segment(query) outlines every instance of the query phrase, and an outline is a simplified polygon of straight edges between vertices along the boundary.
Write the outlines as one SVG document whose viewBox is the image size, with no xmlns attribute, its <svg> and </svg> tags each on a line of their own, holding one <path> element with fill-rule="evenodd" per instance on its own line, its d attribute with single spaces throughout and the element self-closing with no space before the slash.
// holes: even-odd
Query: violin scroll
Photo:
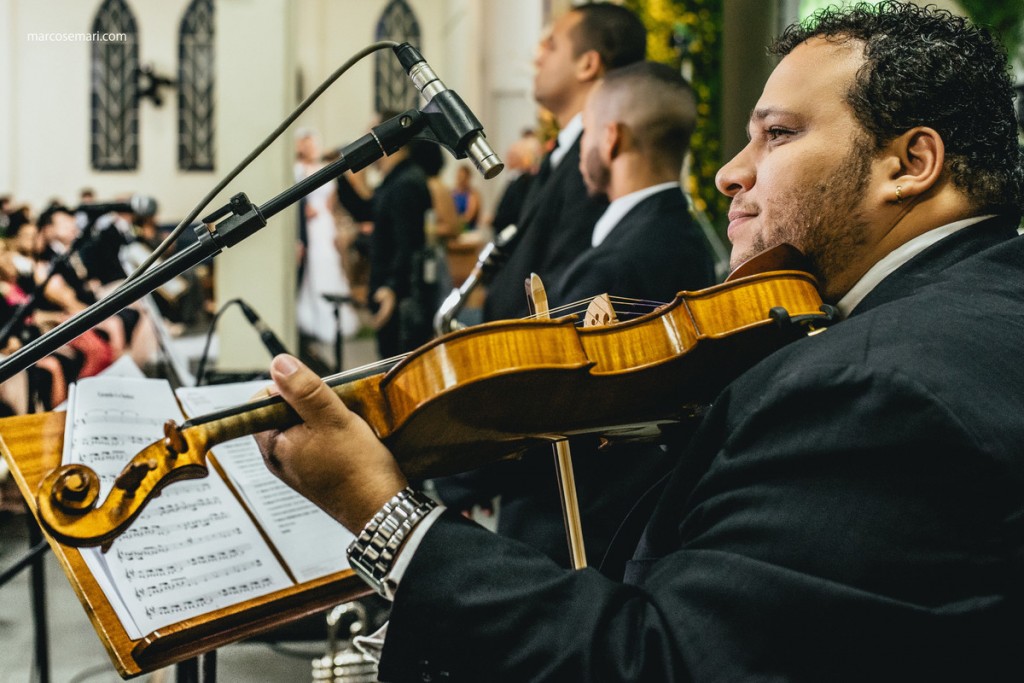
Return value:
<svg viewBox="0 0 1024 683">
<path fill-rule="evenodd" d="M 52 497 L 55 504 L 62 511 L 71 515 L 80 514 L 94 507 L 99 494 L 100 480 L 93 471 L 84 465 L 74 464 L 64 466 L 51 473 L 46 479 L 53 478 L 53 488 Z"/>
<path fill-rule="evenodd" d="M 76 547 L 100 545 L 105 551 L 112 541 L 128 527 L 151 498 L 155 497 L 164 486 L 179 480 L 205 477 L 209 472 L 203 461 L 206 449 L 202 432 L 181 429 L 171 420 L 165 427 L 166 437 L 151 444 L 134 456 L 114 480 L 111 491 L 103 502 L 97 506 L 101 482 L 95 472 L 83 464 L 69 464 L 56 469 L 43 479 L 36 496 L 41 525 L 61 543 Z"/>
</svg>

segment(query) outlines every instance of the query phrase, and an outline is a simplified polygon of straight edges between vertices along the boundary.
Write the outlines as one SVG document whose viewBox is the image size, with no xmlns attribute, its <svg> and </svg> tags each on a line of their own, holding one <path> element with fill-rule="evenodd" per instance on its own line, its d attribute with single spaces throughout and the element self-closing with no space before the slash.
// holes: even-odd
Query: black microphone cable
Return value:
<svg viewBox="0 0 1024 683">
<path fill-rule="evenodd" d="M 202 354 L 201 354 L 196 374 L 195 386 L 201 386 L 204 380 L 213 334 L 220 317 L 231 305 L 238 305 L 245 317 L 259 333 L 263 343 L 272 356 L 289 353 L 285 346 L 276 335 L 259 317 L 254 310 L 240 298 L 234 298 L 223 304 L 214 315 L 209 324 Z"/>
</svg>

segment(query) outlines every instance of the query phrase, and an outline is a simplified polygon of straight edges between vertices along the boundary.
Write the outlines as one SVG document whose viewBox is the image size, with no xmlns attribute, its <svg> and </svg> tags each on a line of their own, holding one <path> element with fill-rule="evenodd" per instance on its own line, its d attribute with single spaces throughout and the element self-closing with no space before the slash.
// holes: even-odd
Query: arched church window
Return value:
<svg viewBox="0 0 1024 683">
<path fill-rule="evenodd" d="M 375 103 L 377 112 L 394 111 L 403 111 L 418 105 L 418 93 L 392 51 L 382 50 L 375 53 Z M 399 43 L 406 42 L 422 50 L 419 25 L 414 13 L 404 0 L 391 0 L 384 9 L 377 24 L 376 40 L 392 40 Z"/>
<path fill-rule="evenodd" d="M 179 30 L 178 109 L 178 165 L 181 170 L 192 171 L 212 171 L 214 167 L 214 25 L 213 0 L 192 0 L 184 13 Z"/>
<path fill-rule="evenodd" d="M 94 35 L 105 35 L 110 40 L 93 40 L 92 45 L 91 74 L 91 164 L 95 170 L 135 170 L 138 164 L 138 109 L 136 79 L 138 67 L 138 37 L 134 16 L 124 0 L 104 0 L 93 21 L 92 30 Z"/>
</svg>

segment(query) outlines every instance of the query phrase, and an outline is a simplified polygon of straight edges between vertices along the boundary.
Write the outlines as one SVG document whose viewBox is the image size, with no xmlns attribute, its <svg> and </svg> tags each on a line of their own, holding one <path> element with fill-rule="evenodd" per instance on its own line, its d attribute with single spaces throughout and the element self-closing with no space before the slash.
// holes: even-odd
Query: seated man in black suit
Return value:
<svg viewBox="0 0 1024 683">
<path fill-rule="evenodd" d="M 552 305 L 564 305 L 603 293 L 620 297 L 664 303 L 680 291 L 701 289 L 714 284 L 714 267 L 710 245 L 690 215 L 679 180 L 696 118 L 696 99 L 688 83 L 670 67 L 652 62 L 642 62 L 611 71 L 591 93 L 583 113 L 584 128 L 581 143 L 580 171 L 590 193 L 607 196 L 611 203 L 594 226 L 590 247 L 570 263 L 549 295 Z"/>
<path fill-rule="evenodd" d="M 610 71 L 591 92 L 584 110 L 579 169 L 590 193 L 612 200 L 591 231 L 590 249 L 581 251 L 547 293 L 551 305 L 584 309 L 588 300 L 605 292 L 613 297 L 620 320 L 649 312 L 655 306 L 672 300 L 679 291 L 703 289 L 714 284 L 714 269 L 710 246 L 690 215 L 678 181 L 696 119 L 696 99 L 687 82 L 670 67 L 652 62 L 640 62 Z M 570 444 L 587 563 L 599 564 L 618 527 L 638 497 L 667 472 L 673 458 L 654 445 L 632 445 L 600 450 L 596 436 L 575 437 Z M 553 484 L 555 473 L 546 446 L 515 461 L 500 463 L 455 480 L 475 482 L 477 493 L 501 494 L 496 530 L 542 551 L 564 566 L 571 566 L 559 491 Z M 451 480 L 443 480 L 438 489 L 446 503 L 456 505 L 463 500 L 451 495 Z"/>
<path fill-rule="evenodd" d="M 370 429 L 312 374 L 285 355 L 273 361 L 273 381 L 307 424 L 261 439 L 270 467 L 360 536 L 349 559 L 376 589 L 395 598 L 379 670 L 384 681 L 1024 681 L 1024 363 L 1019 349 L 1024 330 L 1024 239 L 1016 233 L 1024 210 L 1024 169 L 1005 50 L 989 33 L 943 11 L 894 1 L 822 12 L 807 26 L 789 28 L 773 48 L 780 59 L 749 119 L 750 142 L 718 175 L 718 187 L 732 199 L 729 230 L 735 261 L 786 241 L 808 254 L 826 300 L 839 308 L 843 320 L 770 355 L 723 389 L 662 489 L 635 510 L 648 521 L 619 582 L 592 570 L 566 571 L 532 549 L 488 532 L 406 490 L 406 477 Z"/>
<path fill-rule="evenodd" d="M 529 314 L 523 281 L 534 272 L 552 289 L 581 254 L 591 251 L 595 224 L 609 204 L 603 190 L 588 192 L 580 170 L 584 107 L 589 96 L 608 72 L 644 60 L 647 32 L 638 17 L 625 7 L 606 2 L 580 4 L 558 17 L 539 45 L 535 61 L 534 94 L 536 101 L 551 112 L 560 127 L 556 149 L 547 155 L 530 187 L 516 223 L 519 231 L 510 255 L 489 285 L 483 316 L 487 321 L 520 318 Z M 531 544 L 565 566 L 570 565 L 560 501 L 550 457 L 527 457 L 520 460 L 434 481 L 438 495 L 455 508 L 470 509 L 477 504 L 488 508 L 495 497 L 499 497 L 497 532 Z M 659 449 L 638 449 L 626 457 L 597 452 L 597 438 L 574 441 L 572 452 L 588 561 L 598 562 L 635 497 L 656 480 L 667 460 Z M 589 295 L 606 292 L 624 297 L 642 297 L 664 301 L 672 298 L 682 282 L 704 282 L 703 271 L 686 265 L 677 277 L 637 280 L 617 291 L 610 289 L 623 283 L 607 268 L 585 283 Z M 682 159 L 696 113 L 691 99 L 671 112 L 678 130 L 687 134 L 671 139 Z M 567 290 L 560 294 L 551 292 L 550 302 L 559 303 L 575 293 Z M 660 265 L 649 262 L 633 266 L 656 271 Z M 671 178 L 678 179 L 679 162 Z M 607 487 L 610 480 L 618 482 L 616 488 Z M 680 253 L 676 264 L 689 256 Z M 665 244 L 666 254 L 676 244 Z M 549 454 L 550 447 L 536 449 Z"/>
</svg>

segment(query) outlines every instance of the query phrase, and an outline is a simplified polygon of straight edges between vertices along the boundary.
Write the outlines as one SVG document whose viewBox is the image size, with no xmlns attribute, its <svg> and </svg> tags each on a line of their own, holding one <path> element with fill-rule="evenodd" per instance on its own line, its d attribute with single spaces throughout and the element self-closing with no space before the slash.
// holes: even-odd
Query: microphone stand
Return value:
<svg viewBox="0 0 1024 683">
<path fill-rule="evenodd" d="M 511 248 L 515 245 L 518 229 L 514 224 L 504 228 L 495 239 L 483 248 L 473 269 L 461 286 L 452 290 L 435 313 L 433 320 L 435 334 L 439 336 L 456 330 L 464 326 L 456 318 L 463 308 L 470 294 L 480 285 L 487 285 L 507 259 Z"/>
<path fill-rule="evenodd" d="M 339 159 L 289 188 L 257 208 L 243 192 L 233 196 L 228 204 L 206 217 L 196 229 L 198 241 L 142 274 L 129 280 L 112 293 L 18 350 L 0 362 L 0 382 L 8 380 L 113 314 L 177 276 L 255 233 L 266 225 L 268 219 L 316 189 L 348 170 L 359 170 L 385 155 L 392 154 L 416 136 L 447 146 L 444 131 L 451 126 L 436 120 L 444 114 L 410 109 L 373 128 L 370 132 L 344 148 Z M 426 134 L 428 124 L 433 134 Z M 458 148 L 456 140 L 450 148 Z"/>
</svg>

